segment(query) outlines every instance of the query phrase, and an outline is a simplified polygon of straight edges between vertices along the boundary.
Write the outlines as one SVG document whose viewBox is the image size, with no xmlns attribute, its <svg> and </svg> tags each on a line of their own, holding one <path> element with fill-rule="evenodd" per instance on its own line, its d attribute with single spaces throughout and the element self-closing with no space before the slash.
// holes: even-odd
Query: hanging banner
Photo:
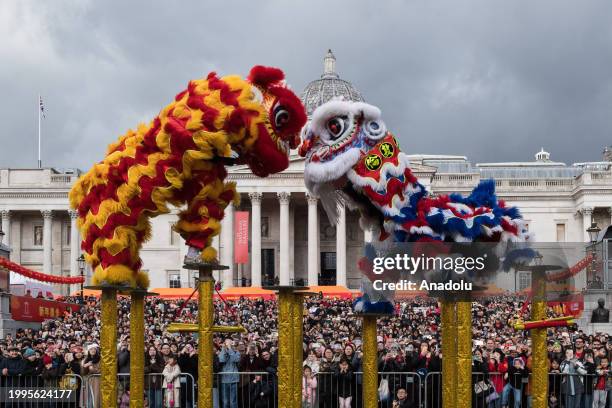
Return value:
<svg viewBox="0 0 612 408">
<path fill-rule="evenodd" d="M 234 262 L 237 264 L 246 264 L 249 260 L 248 248 L 249 238 L 249 212 L 245 211 L 236 211 L 234 214 Z"/>
<path fill-rule="evenodd" d="M 80 305 L 69 303 L 53 301 L 41 298 L 37 298 L 26 296 L 13 296 L 11 298 L 11 312 L 13 320 L 19 321 L 36 322 L 42 322 L 47 319 L 59 318 L 63 316 L 64 312 L 68 309 L 73 313 L 77 313 L 80 309 Z"/>
</svg>

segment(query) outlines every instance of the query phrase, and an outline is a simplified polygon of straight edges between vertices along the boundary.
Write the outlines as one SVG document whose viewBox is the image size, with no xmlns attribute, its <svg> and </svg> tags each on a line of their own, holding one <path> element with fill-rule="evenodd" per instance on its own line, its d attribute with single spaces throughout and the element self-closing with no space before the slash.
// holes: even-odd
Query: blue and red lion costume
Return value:
<svg viewBox="0 0 612 408">
<path fill-rule="evenodd" d="M 341 199 L 351 208 L 359 210 L 361 226 L 374 231 L 374 246 L 379 248 L 390 243 L 417 242 L 490 242 L 497 243 L 525 241 L 529 237 L 517 207 L 508 207 L 495 196 L 495 184 L 493 180 L 482 181 L 467 197 L 457 194 L 434 196 L 411 173 L 409 159 L 400 149 L 396 140 L 386 127 L 378 108 L 365 103 L 333 100 L 316 109 L 302 133 L 303 140 L 299 153 L 306 158 L 305 175 L 306 186 L 312 194 L 319 197 L 331 220 L 335 220 L 338 203 Z"/>
</svg>

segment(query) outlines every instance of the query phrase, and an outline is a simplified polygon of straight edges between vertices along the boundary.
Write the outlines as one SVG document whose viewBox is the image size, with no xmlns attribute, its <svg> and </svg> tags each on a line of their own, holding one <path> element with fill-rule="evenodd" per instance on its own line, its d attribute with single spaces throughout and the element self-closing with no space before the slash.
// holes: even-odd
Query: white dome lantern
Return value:
<svg viewBox="0 0 612 408">
<path fill-rule="evenodd" d="M 550 153 L 545 151 L 544 152 L 543 146 L 540 151 L 535 154 L 536 161 L 542 162 L 546 162 L 550 161 Z"/>
</svg>

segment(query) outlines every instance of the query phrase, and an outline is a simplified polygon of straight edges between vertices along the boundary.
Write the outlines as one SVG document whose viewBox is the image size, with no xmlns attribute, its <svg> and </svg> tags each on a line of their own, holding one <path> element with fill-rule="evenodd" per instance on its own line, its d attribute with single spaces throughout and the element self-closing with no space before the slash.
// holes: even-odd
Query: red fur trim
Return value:
<svg viewBox="0 0 612 408">
<path fill-rule="evenodd" d="M 189 90 L 185 90 L 181 92 L 175 96 L 175 101 L 178 101 L 183 98 L 183 97 L 188 91 Z"/>
<path fill-rule="evenodd" d="M 278 68 L 273 67 L 269 67 L 258 65 L 253 67 L 250 71 L 247 81 L 254 85 L 259 86 L 266 88 L 283 80 L 285 76 L 284 75 L 283 71 Z"/>
<path fill-rule="evenodd" d="M 277 98 L 273 106 L 280 104 L 288 110 L 290 114 L 290 119 L 279 133 L 283 136 L 299 133 L 302 128 L 305 124 L 307 119 L 304 106 L 299 98 L 289 89 L 282 87 L 273 87 L 268 91 L 273 95 L 277 97 Z M 291 148 L 297 148 L 297 143 L 294 147 L 295 141 L 293 140 L 289 140 L 292 144 Z M 269 114 L 272 119 L 273 113 L 271 110 Z"/>
</svg>

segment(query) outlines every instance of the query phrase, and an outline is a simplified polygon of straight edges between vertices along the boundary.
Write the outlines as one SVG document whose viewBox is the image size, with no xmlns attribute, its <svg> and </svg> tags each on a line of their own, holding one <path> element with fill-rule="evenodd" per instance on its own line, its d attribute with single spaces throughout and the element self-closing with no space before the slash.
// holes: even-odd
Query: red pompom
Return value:
<svg viewBox="0 0 612 408">
<path fill-rule="evenodd" d="M 267 88 L 271 85 L 273 85 L 283 80 L 285 76 L 282 70 L 272 67 L 268 67 L 257 65 L 252 68 L 247 79 L 251 84 Z"/>
</svg>

